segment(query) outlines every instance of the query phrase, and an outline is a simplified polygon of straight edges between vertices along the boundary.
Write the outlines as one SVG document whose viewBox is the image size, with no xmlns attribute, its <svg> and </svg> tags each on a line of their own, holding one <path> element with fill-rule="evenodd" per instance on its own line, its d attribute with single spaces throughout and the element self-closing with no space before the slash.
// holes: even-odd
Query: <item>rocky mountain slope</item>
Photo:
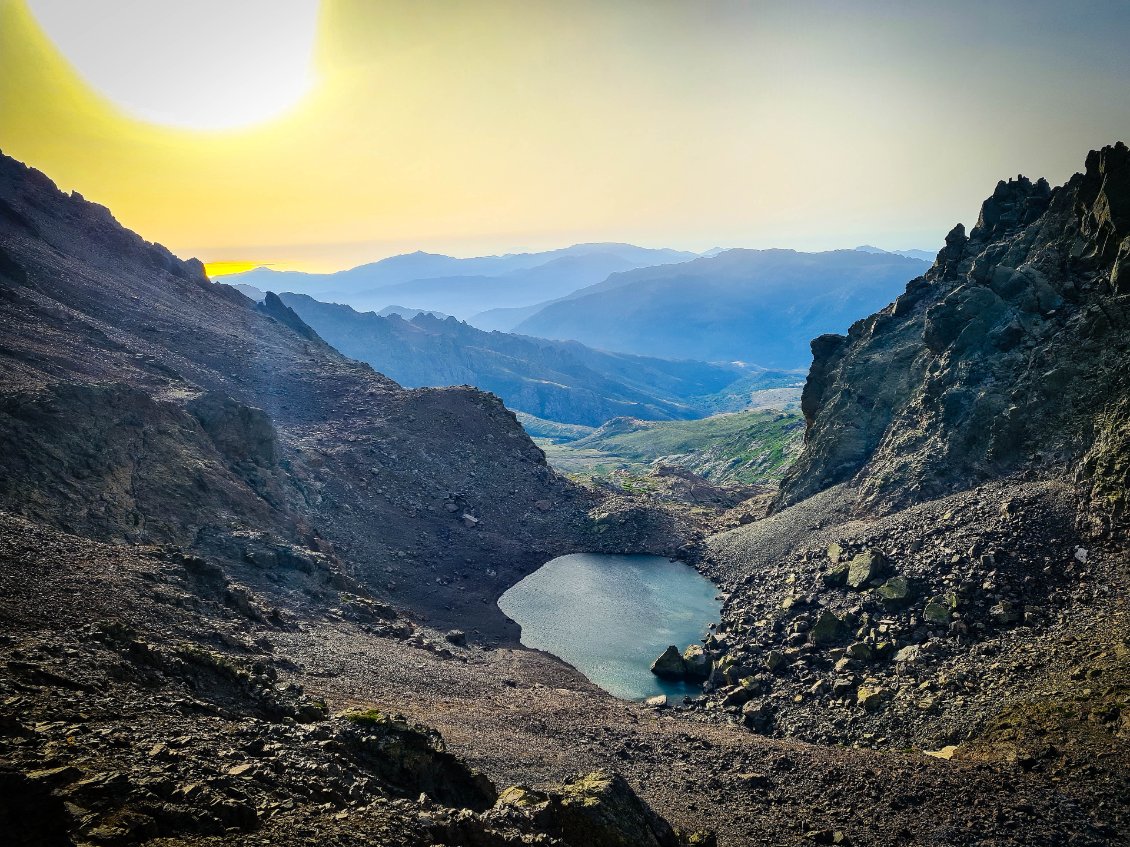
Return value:
<svg viewBox="0 0 1130 847">
<path fill-rule="evenodd" d="M 968 235 L 961 224 L 954 228 L 933 267 L 890 306 L 853 325 L 848 336 L 824 336 L 813 342 L 814 364 L 804 395 L 803 410 L 811 422 L 804 453 L 783 486 L 781 504 L 794 502 L 833 483 L 853 480 L 864 508 L 886 508 L 939 495 L 1026 467 L 1073 467 L 1096 442 L 1095 434 L 1105 426 L 1117 431 L 1125 414 L 1130 331 L 1124 297 L 1130 290 L 1130 241 L 1130 156 L 1122 145 L 1091 153 L 1086 170 L 1058 189 L 1022 177 L 998 184 Z"/>
<path fill-rule="evenodd" d="M 709 641 L 714 669 L 700 708 L 746 724 L 753 732 L 883 748 L 915 746 L 955 760 L 1004 762 L 1057 784 L 1070 779 L 1094 792 L 1091 823 L 1068 843 L 1117 843 L 1127 836 L 1130 817 L 1124 798 L 1130 795 L 1130 638 L 1125 520 L 1127 372 L 1130 356 L 1124 263 L 1130 247 L 1130 151 L 1120 144 L 1089 154 L 1085 170 L 1057 189 L 1022 177 L 998 185 L 969 234 L 956 226 L 932 268 L 891 305 L 854 325 L 847 336 L 820 336 L 801 405 L 809 424 L 800 458 L 787 473 L 771 517 L 711 538 L 703 567 L 729 592 L 717 632 Z"/>
<path fill-rule="evenodd" d="M 922 261 L 893 254 L 871 254 L 853 250 L 807 253 L 784 250 L 732 250 L 694 261 L 615 274 L 604 281 L 549 304 L 514 327 L 515 332 L 542 337 L 573 339 L 594 347 L 644 355 L 716 361 L 742 361 L 770 368 L 799 368 L 808 364 L 808 343 L 814 336 L 849 326 L 857 317 L 882 307 L 905 286 L 906 281 L 929 267 Z"/>
<path fill-rule="evenodd" d="M 493 603 L 502 591 L 557 549 L 677 547 L 684 537 L 665 517 L 575 488 L 552 472 L 511 413 L 494 397 L 468 388 L 410 391 L 336 351 L 272 294 L 259 305 L 119 226 L 104 208 L 61 193 L 43 174 L 0 157 L 0 310 L 5 331 L 0 356 L 0 512 L 5 585 L 0 770 L 5 789 L 0 831 L 22 844 L 131 843 L 150 838 L 230 833 L 237 841 L 275 816 L 315 799 L 339 808 L 411 798 L 407 805 L 378 812 L 374 838 L 405 844 L 466 839 L 465 822 L 421 823 L 419 794 L 473 814 L 493 806 L 496 789 L 444 751 L 439 735 L 369 711 L 328 724 L 326 705 L 279 678 L 294 663 L 272 655 L 271 638 L 325 616 L 358 621 L 358 636 L 381 650 L 408 641 L 410 653 L 452 655 L 441 632 L 425 639 L 419 622 L 467 627 L 477 643 L 513 639 L 516 630 Z M 219 747 L 305 744 L 292 761 L 278 760 L 296 779 L 269 778 L 261 792 L 214 764 Z M 674 844 L 675 835 L 621 782 L 609 775 L 563 790 L 578 802 L 599 794 L 620 813 L 654 824 L 654 843 Z M 512 832 L 566 833 L 574 844 L 592 824 L 569 822 L 567 797 L 555 793 L 547 811 Z M 326 768 L 339 780 L 312 791 L 297 774 Z M 76 732 L 88 743 L 59 748 L 54 730 L 77 723 Z M 292 736 L 278 725 L 320 723 L 313 737 Z M 324 832 L 338 826 L 322 809 L 314 813 Z M 514 829 L 502 821 L 469 825 L 484 831 Z M 328 760 L 311 750 L 322 741 L 337 750 Z M 483 843 L 510 843 L 501 835 L 482 835 Z M 251 734 L 231 740 L 237 724 Z"/>
<path fill-rule="evenodd" d="M 426 314 L 408 320 L 358 312 L 347 306 L 323 303 L 302 295 L 283 293 L 280 298 L 341 352 L 369 364 L 406 386 L 473 385 L 497 395 L 512 409 L 557 422 L 597 426 L 613 417 L 629 415 L 645 419 L 689 418 L 702 416 L 701 404 L 744 377 L 742 368 L 689 361 L 676 361 L 602 352 L 578 344 L 480 330 L 452 318 L 443 321 Z"/>
</svg>

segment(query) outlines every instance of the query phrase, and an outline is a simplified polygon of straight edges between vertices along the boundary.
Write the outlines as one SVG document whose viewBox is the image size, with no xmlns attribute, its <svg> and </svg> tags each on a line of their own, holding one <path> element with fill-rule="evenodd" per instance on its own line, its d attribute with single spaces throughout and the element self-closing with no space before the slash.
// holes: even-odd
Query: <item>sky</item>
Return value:
<svg viewBox="0 0 1130 847">
<path fill-rule="evenodd" d="M 326 272 L 417 249 L 467 256 L 544 249 L 589 241 L 618 241 L 695 250 L 726 246 L 832 249 L 871 243 L 887 249 L 936 249 L 955 222 L 971 223 L 997 180 L 1022 173 L 1060 183 L 1081 168 L 1087 150 L 1130 137 L 1130 2 L 830 0 L 672 2 L 668 0 L 239 0 L 0 0 L 0 149 L 110 209 L 123 224 L 185 256 L 197 256 L 216 271 L 257 265 Z"/>
</svg>

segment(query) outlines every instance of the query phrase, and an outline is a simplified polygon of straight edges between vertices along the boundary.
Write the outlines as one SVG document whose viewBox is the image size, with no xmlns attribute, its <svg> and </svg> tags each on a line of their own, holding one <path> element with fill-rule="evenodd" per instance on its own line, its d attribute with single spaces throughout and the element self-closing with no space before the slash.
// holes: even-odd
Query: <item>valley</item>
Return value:
<svg viewBox="0 0 1130 847">
<path fill-rule="evenodd" d="M 534 437 L 535 442 L 544 450 L 550 464 L 568 474 L 607 476 L 615 471 L 641 475 L 657 464 L 678 467 L 717 484 L 757 485 L 775 483 L 800 452 L 804 421 L 798 413 L 773 409 L 722 414 L 691 421 L 643 421 L 627 418 L 616 418 L 579 437 Z"/>
<path fill-rule="evenodd" d="M 972 227 L 955 226 L 933 265 L 893 253 L 730 250 L 699 258 L 615 245 L 612 271 L 605 244 L 552 256 L 457 260 L 418 253 L 333 283 L 370 299 L 345 307 L 309 278 L 252 271 L 258 301 L 123 227 L 105 210 L 9 157 L 0 158 L 0 710 L 0 835 L 25 845 L 330 844 L 646 847 L 764 844 L 1062 844 L 1114 847 L 1130 836 L 1130 631 L 1127 627 L 1127 403 L 1130 150 L 1118 143 L 1095 151 L 1062 187 L 1020 177 L 997 185 Z M 630 625 L 629 608 L 661 632 L 686 599 L 702 601 L 694 619 L 669 637 L 706 678 L 652 704 L 612 696 L 564 661 L 529 645 L 506 597 L 574 554 L 672 558 L 688 579 L 651 604 L 635 581 L 597 590 L 606 620 Z M 482 289 L 566 297 L 519 323 L 520 334 L 482 331 L 459 319 L 475 308 L 524 308 L 476 297 L 472 276 L 492 279 Z M 595 254 L 596 290 L 575 298 L 521 274 Z M 661 331 L 654 293 L 668 291 L 684 318 L 681 331 Z M 593 599 L 569 594 L 582 569 L 557 582 L 583 631 Z M 462 304 L 401 295 L 458 288 Z M 611 627 L 584 633 L 598 647 L 626 637 Z M 423 315 L 366 315 L 399 302 Z M 636 317 L 621 310 L 630 290 L 643 307 Z"/>
</svg>

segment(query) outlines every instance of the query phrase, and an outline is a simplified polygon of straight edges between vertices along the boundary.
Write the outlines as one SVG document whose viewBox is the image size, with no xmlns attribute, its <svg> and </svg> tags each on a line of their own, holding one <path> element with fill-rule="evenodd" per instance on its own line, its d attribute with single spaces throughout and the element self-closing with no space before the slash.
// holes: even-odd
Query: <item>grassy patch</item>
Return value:
<svg viewBox="0 0 1130 847">
<path fill-rule="evenodd" d="M 565 443 L 537 439 L 550 463 L 566 473 L 606 476 L 616 470 L 643 476 L 655 462 L 685 467 L 715 482 L 768 483 L 778 480 L 799 451 L 803 430 L 803 419 L 796 412 L 772 410 L 742 412 L 689 421 L 644 421 L 628 418 L 616 418 L 583 438 Z"/>
</svg>

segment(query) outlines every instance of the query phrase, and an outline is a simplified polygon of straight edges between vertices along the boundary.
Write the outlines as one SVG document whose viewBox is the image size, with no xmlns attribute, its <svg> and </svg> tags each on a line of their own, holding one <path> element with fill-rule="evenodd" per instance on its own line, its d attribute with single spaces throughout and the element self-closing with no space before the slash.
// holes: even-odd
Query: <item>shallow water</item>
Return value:
<svg viewBox="0 0 1130 847">
<path fill-rule="evenodd" d="M 552 560 L 508 590 L 497 602 L 503 612 L 522 627 L 521 644 L 551 653 L 574 666 L 592 682 L 619 698 L 637 700 L 663 693 L 676 702 L 686 694 L 700 694 L 701 685 L 659 679 L 650 672 L 650 665 L 672 643 L 681 650 L 704 637 L 710 623 L 718 620 L 720 603 L 714 599 L 719 589 L 687 564 L 660 557 L 643 555 L 571 554 Z"/>
</svg>

